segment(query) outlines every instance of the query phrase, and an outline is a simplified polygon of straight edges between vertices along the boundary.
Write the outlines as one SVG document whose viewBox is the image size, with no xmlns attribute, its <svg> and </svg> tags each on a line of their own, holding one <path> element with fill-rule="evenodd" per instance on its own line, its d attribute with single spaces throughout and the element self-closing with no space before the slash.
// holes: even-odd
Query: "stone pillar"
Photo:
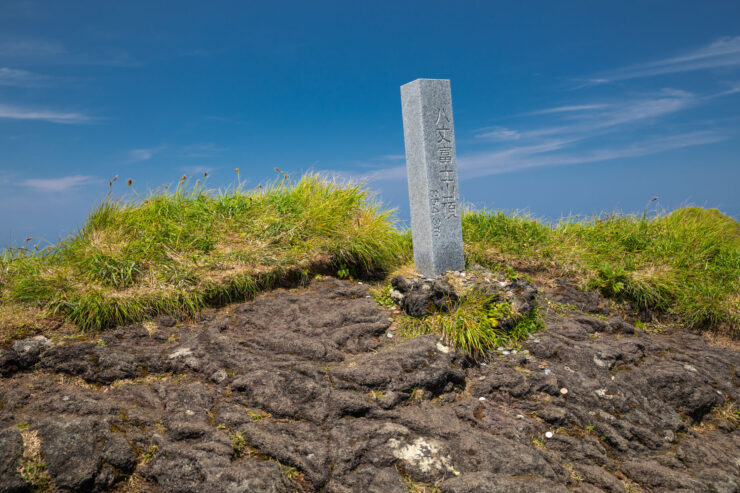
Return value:
<svg viewBox="0 0 740 493">
<path fill-rule="evenodd" d="M 450 270 L 461 270 L 465 268 L 459 201 L 459 191 L 450 85 L 450 81 L 445 79 L 419 79 L 401 86 L 402 107 L 414 256 L 417 271 L 430 278 Z"/>
</svg>

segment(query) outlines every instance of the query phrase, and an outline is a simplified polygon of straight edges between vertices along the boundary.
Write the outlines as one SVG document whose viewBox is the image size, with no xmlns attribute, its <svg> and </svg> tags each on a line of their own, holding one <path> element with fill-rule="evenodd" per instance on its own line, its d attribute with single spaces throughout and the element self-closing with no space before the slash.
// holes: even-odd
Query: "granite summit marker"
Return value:
<svg viewBox="0 0 740 493">
<path fill-rule="evenodd" d="M 465 266 L 459 203 L 459 195 L 450 81 L 445 79 L 418 79 L 401 86 L 402 107 L 414 257 L 417 271 L 428 277 L 433 277 L 449 270 L 463 270 Z"/>
</svg>

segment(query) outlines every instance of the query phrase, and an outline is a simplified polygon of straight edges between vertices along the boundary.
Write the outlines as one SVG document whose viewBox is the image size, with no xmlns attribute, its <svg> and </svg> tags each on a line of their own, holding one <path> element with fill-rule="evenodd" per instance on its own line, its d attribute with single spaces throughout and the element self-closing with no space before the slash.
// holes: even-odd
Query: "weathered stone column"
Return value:
<svg viewBox="0 0 740 493">
<path fill-rule="evenodd" d="M 443 79 L 419 79 L 401 86 L 402 107 L 414 255 L 416 269 L 425 276 L 432 277 L 450 270 L 463 270 L 465 266 L 460 215 L 458 179 L 450 85 L 450 81 Z"/>
</svg>

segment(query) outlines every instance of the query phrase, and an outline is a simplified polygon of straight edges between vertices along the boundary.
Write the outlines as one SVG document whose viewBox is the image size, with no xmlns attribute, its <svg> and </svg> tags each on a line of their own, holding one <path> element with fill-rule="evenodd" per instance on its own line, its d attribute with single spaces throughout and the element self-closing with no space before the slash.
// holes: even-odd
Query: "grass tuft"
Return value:
<svg viewBox="0 0 740 493">
<path fill-rule="evenodd" d="M 501 346 L 515 345 L 530 334 L 542 328 L 543 323 L 536 309 L 524 316 L 516 316 L 510 304 L 506 302 L 498 302 L 481 292 L 471 292 L 450 310 L 445 312 L 436 312 L 420 318 L 403 315 L 399 320 L 400 333 L 407 338 L 425 334 L 439 334 L 449 344 L 470 357 L 477 358 L 488 350 Z M 513 328 L 503 328 L 500 321 L 514 317 Z"/>
</svg>

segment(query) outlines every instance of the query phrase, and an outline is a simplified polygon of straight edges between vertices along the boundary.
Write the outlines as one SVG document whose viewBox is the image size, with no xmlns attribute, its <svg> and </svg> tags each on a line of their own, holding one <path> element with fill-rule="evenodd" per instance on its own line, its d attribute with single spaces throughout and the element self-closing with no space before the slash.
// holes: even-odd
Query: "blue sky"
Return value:
<svg viewBox="0 0 740 493">
<path fill-rule="evenodd" d="M 109 178 L 120 176 L 113 192 L 125 194 L 129 177 L 139 192 L 208 171 L 210 188 L 232 183 L 236 167 L 250 187 L 274 178 L 276 166 L 297 177 L 308 169 L 363 180 L 404 219 L 408 213 L 399 86 L 416 78 L 451 78 L 462 199 L 472 206 L 527 211 L 544 218 L 609 211 L 640 212 L 655 195 L 658 207 L 668 210 L 688 204 L 717 208 L 740 219 L 740 3 L 660 1 L 590 2 L 389 1 L 385 2 L 130 1 L 126 2 L 3 0 L 0 4 L 0 245 L 20 244 L 26 236 L 54 241 L 80 227 L 90 209 L 106 195 Z"/>
</svg>

